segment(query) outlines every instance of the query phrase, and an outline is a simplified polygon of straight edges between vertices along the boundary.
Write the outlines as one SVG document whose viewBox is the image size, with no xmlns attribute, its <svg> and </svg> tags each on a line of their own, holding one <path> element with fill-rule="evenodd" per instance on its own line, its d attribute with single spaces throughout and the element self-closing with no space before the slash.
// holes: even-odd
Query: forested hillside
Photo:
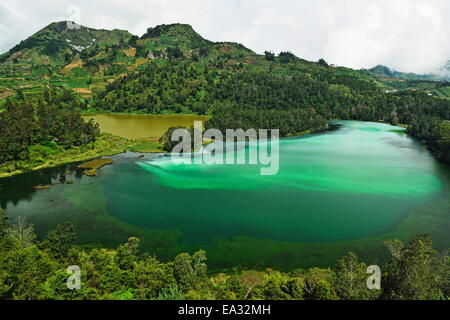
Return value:
<svg viewBox="0 0 450 320">
<path fill-rule="evenodd" d="M 404 89 L 419 90 L 425 92 L 430 96 L 439 97 L 445 99 L 450 99 L 450 60 L 442 69 L 433 74 L 420 75 L 411 73 L 402 73 L 381 65 L 375 67 L 366 71 L 373 76 L 375 80 L 385 86 L 387 90 L 406 90 Z"/>
<path fill-rule="evenodd" d="M 327 120 L 338 119 L 380 121 L 411 126 L 409 132 L 426 143 L 441 160 L 448 161 L 449 135 L 445 121 L 450 119 L 450 100 L 431 96 L 428 89 L 421 90 L 418 86 L 413 90 L 387 91 L 386 83 L 370 72 L 332 66 L 322 59 L 317 62 L 310 62 L 299 58 L 289 52 L 257 54 L 237 43 L 212 42 L 203 38 L 188 25 L 182 24 L 163 25 L 151 28 L 140 38 L 123 31 L 96 30 L 83 27 L 68 30 L 65 21 L 50 25 L 1 56 L 0 75 L 0 85 L 4 96 L 17 93 L 8 99 L 17 100 L 20 94 L 26 101 L 43 93 L 45 86 L 70 88 L 85 98 L 85 103 L 72 106 L 86 112 L 175 113 L 207 114 L 213 116 L 207 126 L 221 129 L 230 128 L 279 128 L 283 137 L 307 131 L 317 131 L 327 128 Z M 435 86 L 439 90 L 445 90 L 444 82 Z"/>
<path fill-rule="evenodd" d="M 103 30 L 98 30 L 64 22 L 60 22 L 50 24 L 50 25 L 23 41 L 1 56 L 0 61 L 4 63 L 11 64 L 17 63 L 46 64 L 64 66 L 74 58 L 79 53 L 93 47 L 98 50 L 102 47 L 126 42 L 133 36 L 126 31 L 116 30 L 111 31 Z"/>
<path fill-rule="evenodd" d="M 429 236 L 423 235 L 415 237 L 405 244 L 397 240 L 387 242 L 386 246 L 391 258 L 386 265 L 381 266 L 382 273 L 381 290 L 369 290 L 366 285 L 367 277 L 367 265 L 359 260 L 355 253 L 350 253 L 336 262 L 333 268 L 298 269 L 285 273 L 270 269 L 262 270 L 241 270 L 228 274 L 208 274 L 207 255 L 203 250 L 192 254 L 181 253 L 171 262 L 163 263 L 150 254 L 139 253 L 140 239 L 132 238 L 114 250 L 97 248 L 88 250 L 74 245 L 77 237 L 76 231 L 70 222 L 59 225 L 40 241 L 36 241 L 33 227 L 22 218 L 9 222 L 0 210 L 0 299 L 5 300 L 142 300 L 236 300 L 340 300 L 403 299 L 407 300 L 448 299 L 450 295 L 449 279 L 450 275 L 450 260 L 448 254 L 441 254 L 434 250 Z M 67 290 L 67 268 L 76 264 L 81 270 L 81 290 Z"/>
<path fill-rule="evenodd" d="M 16 101 L 8 100 L 4 106 L 5 110 L 0 113 L 0 164 L 10 161 L 32 161 L 51 153 L 57 153 L 62 150 L 91 143 L 99 137 L 100 132 L 97 124 L 91 122 L 85 122 L 77 111 L 83 107 L 83 103 L 75 95 L 72 91 L 55 89 L 45 91 L 43 96 L 35 100 L 29 99 L 25 101 L 23 96 Z"/>
<path fill-rule="evenodd" d="M 450 99 L 433 92 L 447 92 L 448 83 L 419 81 L 412 91 L 409 84 L 400 84 L 397 80 L 368 72 L 330 65 L 322 59 L 316 62 L 305 61 L 289 52 L 258 54 L 238 43 L 208 41 L 185 24 L 164 25 L 151 28 L 140 38 L 125 31 L 96 30 L 84 27 L 68 29 L 66 21 L 52 24 L 22 42 L 0 57 L 0 164 L 13 163 L 6 170 L 13 172 L 20 168 L 34 168 L 50 155 L 81 147 L 77 152 L 86 153 L 100 137 L 98 125 L 82 120 L 81 113 L 203 114 L 212 116 L 205 127 L 224 130 L 232 128 L 279 129 L 283 137 L 327 129 L 329 121 L 334 119 L 376 121 L 408 126 L 408 133 L 425 143 L 438 159 L 450 163 Z M 367 266 L 351 253 L 339 260 L 333 268 L 298 269 L 286 274 L 275 270 L 240 270 L 227 274 L 208 274 L 206 253 L 202 251 L 193 254 L 181 253 L 172 262 L 164 263 L 149 254 L 139 253 L 139 239 L 133 238 L 114 250 L 110 249 L 76 246 L 76 232 L 71 223 L 61 224 L 45 238 L 37 242 L 33 227 L 22 219 L 7 221 L 5 214 L 0 211 L 0 299 L 307 299 L 450 299 L 450 264 L 448 254 L 436 253 L 428 236 L 420 235 L 405 244 L 397 240 L 387 243 L 390 259 L 382 268 L 382 291 L 371 291 L 366 288 Z M 80 263 L 83 285 L 81 290 L 68 292 L 66 268 Z M 118 153 L 127 148 L 126 144 L 120 144 Z"/>
<path fill-rule="evenodd" d="M 279 62 L 280 57 L 271 56 L 274 60 L 266 61 L 267 65 L 247 65 L 236 66 L 230 69 L 211 65 L 206 61 L 196 61 L 183 57 L 160 59 L 152 62 L 140 72 L 130 74 L 108 85 L 94 97 L 93 109 L 110 112 L 167 113 L 195 113 L 213 115 L 206 127 L 217 128 L 223 130 L 230 128 L 279 128 L 282 136 L 290 136 L 306 131 L 317 131 L 327 128 L 327 120 L 334 119 L 382 121 L 394 124 L 405 124 L 411 126 L 410 133 L 428 144 L 441 160 L 449 161 L 448 149 L 450 133 L 443 126 L 438 139 L 428 128 L 441 128 L 440 121 L 450 119 L 450 101 L 433 97 L 424 92 L 414 91 L 385 92 L 375 83 L 352 74 L 346 74 L 326 66 L 317 64 L 315 74 L 298 71 L 292 75 L 283 75 L 283 71 L 291 71 L 302 64 L 296 65 L 297 58 L 293 57 L 291 62 Z M 424 127 L 425 122 L 431 125 Z"/>
</svg>

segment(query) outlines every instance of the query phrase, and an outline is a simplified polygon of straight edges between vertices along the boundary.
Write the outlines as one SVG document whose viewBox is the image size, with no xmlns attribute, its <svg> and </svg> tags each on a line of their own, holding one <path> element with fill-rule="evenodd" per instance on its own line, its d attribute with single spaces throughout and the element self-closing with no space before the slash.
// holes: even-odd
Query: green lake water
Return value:
<svg viewBox="0 0 450 320">
<path fill-rule="evenodd" d="M 143 249 L 155 254 L 163 259 L 170 259 L 182 250 L 191 251 L 202 248 L 207 250 L 211 266 L 218 269 L 246 265 L 273 266 L 283 268 L 317 265 L 329 265 L 348 251 L 355 251 L 368 262 L 375 262 L 384 256 L 383 241 L 393 237 L 408 238 L 412 233 L 431 232 L 438 247 L 450 247 L 449 209 L 450 205 L 448 186 L 450 179 L 449 167 L 438 163 L 421 144 L 407 136 L 402 129 L 385 124 L 348 121 L 342 121 L 339 130 L 280 141 L 280 169 L 278 174 L 271 176 L 260 176 L 260 167 L 249 165 L 176 165 L 167 157 L 159 155 L 148 155 L 143 159 L 132 153 L 115 156 L 113 165 L 103 168 L 95 178 L 84 177 L 78 172 L 64 174 L 71 166 L 49 169 L 0 180 L 0 202 L 10 216 L 27 216 L 36 226 L 37 231 L 42 235 L 59 222 L 70 220 L 76 224 L 81 243 L 95 243 L 114 246 L 131 236 L 139 236 L 143 241 Z M 59 184 L 48 190 L 34 192 L 33 185 L 72 180 L 74 184 Z"/>
</svg>

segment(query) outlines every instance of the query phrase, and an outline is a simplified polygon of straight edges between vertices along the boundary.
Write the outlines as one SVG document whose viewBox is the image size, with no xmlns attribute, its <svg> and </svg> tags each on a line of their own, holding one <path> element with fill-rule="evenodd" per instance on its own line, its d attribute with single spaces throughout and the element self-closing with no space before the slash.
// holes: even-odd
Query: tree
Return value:
<svg viewBox="0 0 450 320">
<path fill-rule="evenodd" d="M 318 64 L 323 67 L 329 67 L 329 64 L 322 58 L 318 60 Z"/>
<path fill-rule="evenodd" d="M 273 52 L 269 51 L 265 51 L 264 53 L 265 57 L 266 60 L 270 61 L 274 61 L 275 59 L 275 54 Z"/>
<path fill-rule="evenodd" d="M 19 100 L 23 100 L 25 99 L 24 94 L 22 89 L 18 89 L 17 92 L 17 97 Z"/>
<path fill-rule="evenodd" d="M 344 257 L 338 260 L 334 269 L 335 273 L 333 285 L 339 297 L 344 300 L 371 300 L 377 298 L 380 294 L 380 290 L 369 290 L 366 285 L 366 281 L 368 277 L 366 264 L 359 262 L 356 253 L 350 252 Z"/>
<path fill-rule="evenodd" d="M 53 230 L 49 232 L 47 236 L 42 242 L 40 246 L 45 250 L 49 252 L 51 255 L 57 259 L 65 258 L 69 250 L 74 243 L 77 238 L 73 224 L 70 222 L 60 224 Z"/>
<path fill-rule="evenodd" d="M 34 232 L 34 225 L 27 223 L 26 218 L 24 217 L 17 217 L 14 223 L 9 230 L 9 234 L 11 237 L 17 244 L 20 248 L 24 248 L 30 246 L 33 242 L 35 240 L 36 236 Z"/>
<path fill-rule="evenodd" d="M 115 256 L 115 260 L 120 269 L 127 270 L 133 270 L 138 260 L 138 255 L 140 244 L 140 239 L 133 237 L 128 239 L 128 242 L 120 246 L 117 250 L 117 255 Z"/>
<path fill-rule="evenodd" d="M 280 62 L 283 63 L 289 63 L 295 61 L 296 57 L 295 55 L 290 52 L 281 52 L 278 57 Z"/>
<path fill-rule="evenodd" d="M 178 286 L 174 285 L 176 286 L 171 286 L 163 290 L 158 297 L 157 300 L 172 301 L 182 300 L 183 296 L 183 293 Z"/>
<path fill-rule="evenodd" d="M 136 290 L 135 294 L 138 299 L 154 299 L 163 296 L 170 296 L 173 292 L 178 290 L 174 276 L 172 267 L 168 264 L 161 263 L 155 257 L 145 257 L 136 264 L 134 271 L 136 276 Z"/>
<path fill-rule="evenodd" d="M 82 119 L 80 114 L 74 109 L 79 108 L 83 108 L 84 104 L 75 97 L 71 91 L 56 89 L 47 90 L 35 101 L 31 100 L 26 102 L 11 100 L 6 101 L 4 107 L 5 111 L 0 112 L 0 164 L 7 161 L 30 160 L 31 151 L 42 150 L 42 146 L 48 150 L 51 146 L 52 151 L 58 151 L 58 147 L 69 149 L 74 146 L 83 146 L 96 140 L 100 134 L 99 126 L 92 122 L 86 122 Z"/>
<path fill-rule="evenodd" d="M 167 152 L 172 152 L 175 146 L 176 146 L 182 142 L 188 143 L 190 143 L 185 145 L 191 150 L 189 150 L 189 151 L 193 150 L 194 144 L 194 128 L 188 129 L 184 127 L 179 126 L 177 127 L 173 127 L 169 128 L 167 132 L 160 138 L 159 143 L 162 144 L 163 150 Z M 183 130 L 186 134 L 182 137 L 184 138 L 177 141 L 173 141 L 173 136 L 176 130 Z M 189 147 L 190 144 L 190 148 Z"/>
<path fill-rule="evenodd" d="M 170 47 L 168 48 L 167 49 L 167 53 L 169 57 L 170 58 L 175 59 L 179 59 L 184 57 L 184 54 L 182 50 L 178 47 L 173 47 L 175 48 Z"/>
<path fill-rule="evenodd" d="M 199 50 L 199 54 L 201 57 L 205 57 L 208 56 L 211 50 L 210 47 L 206 46 L 202 46 L 202 48 L 201 46 Z"/>
<path fill-rule="evenodd" d="M 7 217 L 5 212 L 4 211 L 0 209 L 0 238 L 1 238 L 7 233 L 9 226 L 8 221 L 8 217 Z"/>
<path fill-rule="evenodd" d="M 263 278 L 261 274 L 259 272 L 253 271 L 246 271 L 241 274 L 241 282 L 246 291 L 245 294 L 244 299 L 247 299 L 251 293 L 254 288 L 259 285 L 263 282 Z"/>
<path fill-rule="evenodd" d="M 207 266 L 205 262 L 207 260 L 205 251 L 199 251 L 191 255 L 187 253 L 182 253 L 175 258 L 173 269 L 174 267 L 174 276 L 177 282 L 183 290 L 187 291 L 199 289 L 206 281 L 207 277 Z"/>
<path fill-rule="evenodd" d="M 448 277 L 448 266 L 445 265 L 446 259 L 439 259 L 439 254 L 432 248 L 432 241 L 429 235 L 423 234 L 412 238 L 406 245 L 399 240 L 385 242 L 392 257 L 387 266 L 387 274 L 385 290 L 385 298 L 391 299 L 412 300 L 440 299 L 444 298 L 444 294 L 442 290 L 442 285 Z"/>
<path fill-rule="evenodd" d="M 399 123 L 399 119 L 398 114 L 396 110 L 393 110 L 390 115 L 389 118 L 389 122 L 394 125 L 397 125 Z"/>
<path fill-rule="evenodd" d="M 36 300 L 41 299 L 42 285 L 46 280 L 55 271 L 55 262 L 34 245 L 12 248 L 5 252 L 0 252 L 0 277 L 3 272 L 2 282 L 7 286 L 8 290 L 4 294 L 6 299 L 25 300 Z"/>
<path fill-rule="evenodd" d="M 82 284 L 81 288 L 76 290 L 72 290 L 68 289 L 67 284 L 67 280 L 69 276 L 66 269 L 59 269 L 51 276 L 46 280 L 42 287 L 42 294 L 41 298 L 47 300 L 84 300 L 89 299 L 90 295 L 94 295 L 95 293 L 94 289 L 88 288 Z"/>
<path fill-rule="evenodd" d="M 337 294 L 332 286 L 333 279 L 335 275 L 333 271 L 329 269 L 312 268 L 305 271 L 300 271 L 300 274 L 303 279 L 303 287 L 305 299 L 310 300 L 337 300 L 338 298 Z"/>
<path fill-rule="evenodd" d="M 135 47 L 139 38 L 138 36 L 132 36 L 129 41 L 129 45 L 133 47 Z"/>
<path fill-rule="evenodd" d="M 311 295 L 310 297 L 314 300 L 336 300 L 337 298 L 336 294 L 333 289 L 331 283 L 325 280 L 320 280 L 316 282 L 312 290 Z"/>
<path fill-rule="evenodd" d="M 266 276 L 264 284 L 260 285 L 260 290 L 261 296 L 258 296 L 256 292 L 255 295 L 256 297 L 269 300 L 296 300 L 303 299 L 303 291 L 302 284 L 300 278 L 295 277 L 295 278 L 289 276 L 278 271 L 274 271 L 270 270 Z"/>
</svg>

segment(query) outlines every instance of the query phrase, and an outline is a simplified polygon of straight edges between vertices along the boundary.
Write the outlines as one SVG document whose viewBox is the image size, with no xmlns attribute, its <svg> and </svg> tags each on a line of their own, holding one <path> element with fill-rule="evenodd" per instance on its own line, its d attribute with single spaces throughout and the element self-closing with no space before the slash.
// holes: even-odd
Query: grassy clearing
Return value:
<svg viewBox="0 0 450 320">
<path fill-rule="evenodd" d="M 98 159 L 87 162 L 82 164 L 77 167 L 79 169 L 84 169 L 84 174 L 88 176 L 96 176 L 97 174 L 97 170 L 107 165 L 111 165 L 114 161 L 111 159 L 108 158 L 104 159 Z"/>
<path fill-rule="evenodd" d="M 0 99 L 5 99 L 10 96 L 14 94 L 14 91 L 4 87 L 0 87 Z"/>
<path fill-rule="evenodd" d="M 450 99 L 450 86 L 446 87 L 443 87 L 439 89 L 442 94 L 448 99 Z"/>
<path fill-rule="evenodd" d="M 157 141 L 151 140 L 138 140 L 140 141 L 136 141 L 135 145 L 128 150 L 134 152 L 139 153 L 163 153 L 164 151 L 161 144 Z"/>
<path fill-rule="evenodd" d="M 57 150 L 53 152 L 44 148 L 33 147 L 33 151 L 40 153 L 34 154 L 32 159 L 27 161 L 15 161 L 4 163 L 0 165 L 0 178 L 3 178 L 23 173 L 29 171 L 33 171 L 65 164 L 86 161 L 96 158 L 102 157 L 111 156 L 129 151 L 140 153 L 158 153 L 162 152 L 162 148 L 157 141 L 141 140 L 131 140 L 107 134 L 102 134 L 100 138 L 95 142 L 87 145 L 66 150 Z"/>
</svg>

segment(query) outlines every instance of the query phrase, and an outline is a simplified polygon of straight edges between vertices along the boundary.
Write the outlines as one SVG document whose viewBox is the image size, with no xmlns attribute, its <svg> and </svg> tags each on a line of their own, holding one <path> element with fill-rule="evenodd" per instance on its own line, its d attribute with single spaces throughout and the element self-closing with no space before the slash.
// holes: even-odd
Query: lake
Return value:
<svg viewBox="0 0 450 320">
<path fill-rule="evenodd" d="M 188 128 L 192 127 L 195 121 L 208 121 L 208 116 L 188 115 L 144 115 L 122 114 L 99 114 L 97 115 L 82 116 L 86 120 L 92 119 L 99 124 L 101 131 L 106 133 L 130 139 L 152 139 L 157 140 L 166 133 L 169 128 L 179 126 Z"/>
<path fill-rule="evenodd" d="M 35 226 L 41 236 L 59 222 L 70 220 L 76 224 L 80 243 L 95 243 L 114 247 L 132 235 L 142 239 L 143 249 L 163 259 L 170 259 L 181 251 L 207 250 L 210 267 L 217 270 L 241 266 L 269 266 L 285 269 L 300 267 L 329 265 L 349 251 L 356 251 L 367 263 L 377 263 L 387 255 L 382 242 L 395 237 L 405 239 L 420 232 L 429 232 L 438 248 L 450 246 L 450 200 L 449 193 L 450 167 L 438 163 L 422 145 L 405 134 L 404 129 L 385 124 L 350 121 L 339 121 L 340 128 L 334 131 L 280 140 L 280 172 L 272 176 L 262 176 L 257 165 L 177 165 L 163 155 L 146 155 L 144 159 L 133 153 L 127 153 L 113 157 L 114 164 L 100 170 L 98 176 L 93 178 L 83 176 L 78 172 L 67 173 L 73 166 L 49 169 L 0 180 L 0 202 L 10 217 L 26 216 Z M 59 184 L 47 190 L 35 191 L 32 187 L 41 183 L 74 181 L 74 184 Z M 119 129 L 131 128 L 129 134 L 135 137 L 134 128 L 126 124 Z"/>
</svg>

